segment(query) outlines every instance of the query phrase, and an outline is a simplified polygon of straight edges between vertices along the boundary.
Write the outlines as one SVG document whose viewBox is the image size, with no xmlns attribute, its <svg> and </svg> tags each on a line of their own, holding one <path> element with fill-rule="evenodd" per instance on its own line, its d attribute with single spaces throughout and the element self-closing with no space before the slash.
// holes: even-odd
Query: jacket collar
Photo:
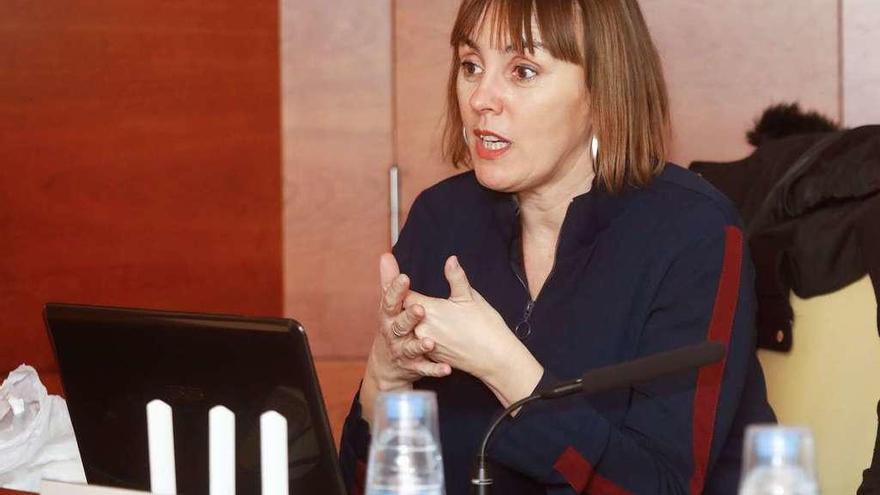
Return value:
<svg viewBox="0 0 880 495">
<path fill-rule="evenodd" d="M 581 247 L 591 245 L 601 232 L 605 230 L 624 209 L 630 200 L 635 188 L 627 185 L 620 193 L 612 194 L 601 181 L 594 179 L 590 191 L 573 198 L 565 216 L 560 234 L 558 253 L 563 257 L 574 253 Z M 489 193 L 493 208 L 494 222 L 502 237 L 509 243 L 520 239 L 521 229 L 518 206 L 514 195 L 510 193 L 501 193 L 485 189 Z"/>
</svg>

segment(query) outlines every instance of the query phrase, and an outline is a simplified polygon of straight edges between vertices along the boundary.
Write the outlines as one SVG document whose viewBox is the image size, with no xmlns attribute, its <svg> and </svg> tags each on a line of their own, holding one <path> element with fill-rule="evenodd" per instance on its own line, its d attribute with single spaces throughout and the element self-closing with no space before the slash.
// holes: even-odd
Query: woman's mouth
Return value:
<svg viewBox="0 0 880 495">
<path fill-rule="evenodd" d="M 512 145 L 511 141 L 493 132 L 480 129 L 476 129 L 473 134 L 477 137 L 476 146 L 476 153 L 480 158 L 490 160 L 498 158 L 509 150 Z"/>
</svg>

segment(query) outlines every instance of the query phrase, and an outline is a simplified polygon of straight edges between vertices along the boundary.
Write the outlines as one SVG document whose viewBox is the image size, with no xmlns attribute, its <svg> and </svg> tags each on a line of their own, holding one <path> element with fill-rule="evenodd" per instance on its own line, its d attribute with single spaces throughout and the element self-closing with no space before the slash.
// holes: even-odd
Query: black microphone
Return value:
<svg viewBox="0 0 880 495">
<path fill-rule="evenodd" d="M 533 394 L 512 404 L 496 417 L 484 436 L 476 461 L 471 483 L 473 495 L 489 495 L 493 481 L 489 473 L 486 452 L 490 438 L 498 426 L 510 413 L 531 402 L 538 400 L 559 398 L 577 393 L 595 393 L 612 389 L 631 386 L 638 383 L 712 364 L 722 360 L 726 351 L 725 346 L 718 342 L 707 341 L 702 343 L 664 352 L 633 360 L 588 371 L 579 379 L 563 382 L 547 389 L 537 391 Z"/>
</svg>

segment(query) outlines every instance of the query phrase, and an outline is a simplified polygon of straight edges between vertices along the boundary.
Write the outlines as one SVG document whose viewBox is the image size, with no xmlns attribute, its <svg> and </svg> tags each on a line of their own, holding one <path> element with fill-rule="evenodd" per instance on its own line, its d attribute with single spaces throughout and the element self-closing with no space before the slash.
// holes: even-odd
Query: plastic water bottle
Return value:
<svg viewBox="0 0 880 495">
<path fill-rule="evenodd" d="M 366 495 L 441 495 L 445 494 L 442 456 L 439 441 L 436 398 L 433 392 L 382 393 L 377 400 L 372 428 L 372 439 L 368 464 Z"/>
<path fill-rule="evenodd" d="M 767 425 L 755 425 L 747 428 L 743 460 L 743 472 L 739 495 L 819 495 L 814 465 L 814 447 L 812 435 L 807 428 Z"/>
</svg>

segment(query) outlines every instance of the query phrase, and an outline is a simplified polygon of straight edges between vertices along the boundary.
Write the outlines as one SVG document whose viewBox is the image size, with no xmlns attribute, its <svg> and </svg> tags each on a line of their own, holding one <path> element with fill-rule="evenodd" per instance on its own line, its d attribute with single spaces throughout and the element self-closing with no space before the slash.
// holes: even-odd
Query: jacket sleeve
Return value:
<svg viewBox="0 0 880 495">
<path fill-rule="evenodd" d="M 493 441 L 490 457 L 547 485 L 549 494 L 589 493 L 594 495 L 633 493 L 671 494 L 700 493 L 730 430 L 754 351 L 754 319 L 753 271 L 739 227 L 729 224 L 719 210 L 712 208 L 687 214 L 688 219 L 664 230 L 663 238 L 668 250 L 659 279 L 633 358 L 709 340 L 725 343 L 729 349 L 723 362 L 695 371 L 655 380 L 632 387 L 623 420 L 613 423 L 597 412 L 583 396 L 538 402 L 524 408 L 514 420 L 506 422 Z M 539 388 L 558 381 L 546 371 Z"/>
<path fill-rule="evenodd" d="M 368 423 L 362 416 L 358 389 L 344 424 L 340 444 L 339 458 L 344 481 L 349 495 L 359 495 L 365 493 L 366 477 L 366 467 L 371 436 Z M 431 225 L 432 218 L 428 212 L 423 193 L 414 202 L 397 242 L 392 251 L 398 262 L 401 272 L 409 275 L 415 286 L 423 275 L 420 271 L 419 259 L 427 254 L 425 247 L 429 246 L 432 238 Z M 377 308 L 379 303 L 377 298 Z"/>
</svg>

